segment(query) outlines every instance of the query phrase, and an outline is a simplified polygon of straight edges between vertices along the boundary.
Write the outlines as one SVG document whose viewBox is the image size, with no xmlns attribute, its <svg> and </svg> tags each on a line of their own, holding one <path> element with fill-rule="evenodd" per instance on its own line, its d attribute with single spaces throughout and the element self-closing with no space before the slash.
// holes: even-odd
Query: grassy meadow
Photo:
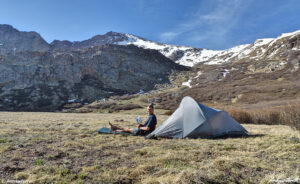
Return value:
<svg viewBox="0 0 300 184">
<path fill-rule="evenodd" d="M 300 132 L 286 125 L 272 125 L 242 124 L 250 132 L 251 136 L 240 138 L 214 139 L 168 139 L 148 140 L 143 137 L 139 137 L 123 135 L 115 135 L 99 134 L 95 131 L 104 126 L 108 126 L 108 120 L 121 126 L 136 127 L 135 116 L 141 115 L 142 119 L 146 120 L 146 109 L 140 109 L 131 111 L 121 111 L 117 113 L 53 113 L 31 112 L 0 112 L 0 183 L 10 183 L 15 182 L 34 183 L 153 183 L 274 183 L 289 180 L 299 182 L 300 174 Z M 155 111 L 160 125 L 167 117 L 164 111 Z"/>
</svg>

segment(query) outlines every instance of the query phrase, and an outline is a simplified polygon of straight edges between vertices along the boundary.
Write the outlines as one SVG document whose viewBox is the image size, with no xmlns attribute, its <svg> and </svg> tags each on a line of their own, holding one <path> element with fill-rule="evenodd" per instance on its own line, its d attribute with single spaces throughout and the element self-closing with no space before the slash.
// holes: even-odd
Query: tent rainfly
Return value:
<svg viewBox="0 0 300 184">
<path fill-rule="evenodd" d="M 179 106 L 173 114 L 160 126 L 146 137 L 147 138 L 161 137 L 178 138 L 187 138 L 211 137 L 213 138 L 227 136 L 239 136 L 248 135 L 247 130 L 231 117 L 229 116 L 227 112 L 211 108 L 199 103 L 192 98 L 186 95 L 182 100 Z"/>
</svg>

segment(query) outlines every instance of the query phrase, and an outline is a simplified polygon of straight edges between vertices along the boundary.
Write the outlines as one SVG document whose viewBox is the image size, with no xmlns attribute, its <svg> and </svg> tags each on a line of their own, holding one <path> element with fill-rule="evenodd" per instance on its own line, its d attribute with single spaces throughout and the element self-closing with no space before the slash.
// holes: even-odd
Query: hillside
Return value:
<svg viewBox="0 0 300 184">
<path fill-rule="evenodd" d="M 165 109 L 174 109 L 179 103 L 184 96 L 191 96 L 199 101 L 218 106 L 218 104 L 233 105 L 233 106 L 246 108 L 257 103 L 264 104 L 268 104 L 273 101 L 277 106 L 284 105 L 288 102 L 292 102 L 299 103 L 296 99 L 300 99 L 300 74 L 299 70 L 300 62 L 300 31 L 288 34 L 283 34 L 275 39 L 261 39 L 252 44 L 240 46 L 221 52 L 206 62 L 201 62 L 194 65 L 189 73 L 182 73 L 174 83 L 178 85 L 178 90 L 167 90 L 161 93 L 152 95 L 152 98 L 157 99 L 159 106 Z M 267 106 L 270 108 L 273 106 Z"/>
</svg>

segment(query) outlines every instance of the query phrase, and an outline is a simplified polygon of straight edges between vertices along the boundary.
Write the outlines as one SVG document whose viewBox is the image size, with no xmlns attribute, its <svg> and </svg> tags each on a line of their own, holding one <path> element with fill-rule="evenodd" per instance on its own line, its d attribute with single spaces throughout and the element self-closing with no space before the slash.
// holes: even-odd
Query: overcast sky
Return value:
<svg viewBox="0 0 300 184">
<path fill-rule="evenodd" d="M 87 39 L 98 34 L 104 34 L 109 31 L 129 33 L 155 41 L 172 44 L 192 46 L 194 47 L 212 49 L 227 49 L 237 45 L 251 43 L 260 38 L 269 38 L 276 37 L 285 32 L 293 32 L 300 29 L 300 0 L 0 0 L 0 24 L 9 24 L 21 31 L 36 31 L 49 43 L 55 39 L 62 40 L 79 41 Z"/>
</svg>

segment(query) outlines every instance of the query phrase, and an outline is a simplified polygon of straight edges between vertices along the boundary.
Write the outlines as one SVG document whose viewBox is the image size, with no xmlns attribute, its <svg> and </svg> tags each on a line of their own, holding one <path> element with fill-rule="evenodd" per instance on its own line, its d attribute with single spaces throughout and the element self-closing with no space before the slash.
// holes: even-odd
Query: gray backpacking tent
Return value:
<svg viewBox="0 0 300 184">
<path fill-rule="evenodd" d="M 229 136 L 238 135 L 242 136 L 248 134 L 247 130 L 231 117 L 229 116 L 227 112 L 211 108 L 199 103 L 192 98 L 186 95 L 182 100 L 179 106 L 173 114 L 160 126 L 145 138 L 163 137 L 178 138 L 182 138 L 215 137 Z"/>
</svg>

